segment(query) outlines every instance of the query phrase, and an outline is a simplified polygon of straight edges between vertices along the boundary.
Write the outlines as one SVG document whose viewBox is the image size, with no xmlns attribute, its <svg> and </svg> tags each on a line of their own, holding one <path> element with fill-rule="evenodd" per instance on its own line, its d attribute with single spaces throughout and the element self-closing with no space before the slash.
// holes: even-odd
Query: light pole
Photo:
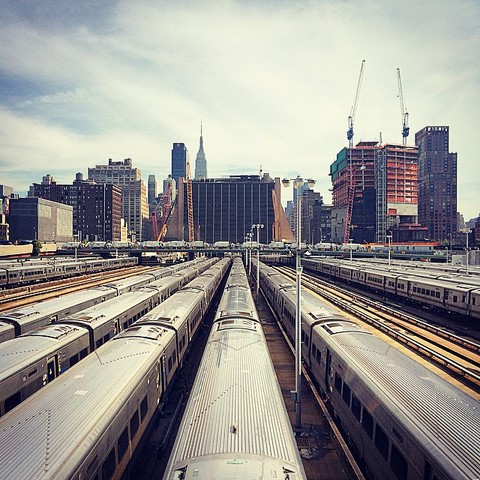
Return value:
<svg viewBox="0 0 480 480">
<path fill-rule="evenodd" d="M 352 238 L 349 239 L 350 249 L 350 261 L 353 261 L 353 248 L 352 244 L 353 240 Z"/>
<path fill-rule="evenodd" d="M 259 288 L 259 253 L 260 249 L 259 236 L 259 231 L 264 228 L 264 224 L 256 224 L 252 225 L 252 232 L 255 227 L 257 231 L 257 287 L 256 292 L 258 298 Z"/>
<path fill-rule="evenodd" d="M 292 180 L 293 186 L 297 191 L 297 203 L 296 250 L 296 312 L 295 335 L 295 378 L 296 378 L 294 395 L 295 401 L 296 422 L 295 424 L 297 429 L 300 429 L 302 425 L 301 420 L 301 335 L 301 276 L 302 272 L 301 259 L 301 188 L 304 183 L 304 179 L 298 176 L 293 179 L 282 179 L 282 185 L 287 188 Z M 307 179 L 307 184 L 311 189 L 316 182 L 311 179 Z"/>
<path fill-rule="evenodd" d="M 388 241 L 388 264 L 390 267 L 391 263 L 391 244 L 392 236 L 391 234 L 386 236 Z"/>
<path fill-rule="evenodd" d="M 466 273 L 468 276 L 469 272 L 469 236 L 470 230 L 468 229 L 465 230 L 466 238 Z"/>
</svg>

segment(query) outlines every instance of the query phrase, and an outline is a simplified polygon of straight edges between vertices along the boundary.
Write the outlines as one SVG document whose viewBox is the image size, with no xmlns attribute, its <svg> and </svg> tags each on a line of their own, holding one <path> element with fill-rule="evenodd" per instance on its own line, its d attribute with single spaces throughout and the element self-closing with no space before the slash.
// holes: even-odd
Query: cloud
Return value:
<svg viewBox="0 0 480 480">
<path fill-rule="evenodd" d="M 367 59 L 355 123 L 355 141 L 379 139 L 381 133 L 384 142 L 400 143 L 402 129 L 396 75 L 397 66 L 401 69 L 406 105 L 410 114 L 411 135 L 408 143 L 414 143 L 414 133 L 427 125 L 451 125 L 451 149 L 459 154 L 459 208 L 468 217 L 478 214 L 479 201 L 473 202 L 480 180 L 476 160 L 473 131 L 479 106 L 479 30 L 480 8 L 476 1 L 446 2 L 385 2 L 382 8 L 374 1 L 308 1 L 188 2 L 161 1 L 85 2 L 85 10 L 74 7 L 74 3 L 40 2 L 32 13 L 18 2 L 7 2 L 6 14 L 0 22 L 0 116 L 0 159 L 5 183 L 27 190 L 28 184 L 57 169 L 70 181 L 76 173 L 96 164 L 131 157 L 146 179 L 149 173 L 161 179 L 170 174 L 170 154 L 172 142 L 186 142 L 193 163 L 198 146 L 200 124 L 202 120 L 209 175 L 220 176 L 236 171 L 258 173 L 260 166 L 273 176 L 309 176 L 317 179 L 317 188 L 329 202 L 329 165 L 346 143 L 347 120 L 354 98 L 361 61 Z M 28 176 L 19 174 L 15 163 L 35 177 L 24 183 Z"/>
</svg>

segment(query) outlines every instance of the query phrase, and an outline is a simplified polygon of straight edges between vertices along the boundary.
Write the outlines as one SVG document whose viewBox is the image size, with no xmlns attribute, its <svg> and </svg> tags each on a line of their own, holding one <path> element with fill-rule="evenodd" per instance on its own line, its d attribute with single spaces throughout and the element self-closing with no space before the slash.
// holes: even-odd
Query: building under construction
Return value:
<svg viewBox="0 0 480 480">
<path fill-rule="evenodd" d="M 330 174 L 332 182 L 333 203 L 332 216 L 332 241 L 348 243 L 350 239 L 356 243 L 385 243 L 387 236 L 392 234 L 394 241 L 410 241 L 423 240 L 425 228 L 417 224 L 418 194 L 418 147 L 412 146 L 389 144 L 381 144 L 375 141 L 357 143 L 356 147 L 346 147 L 339 152 L 335 161 L 330 165 Z"/>
<path fill-rule="evenodd" d="M 191 181 L 194 230 L 194 240 L 199 240 L 212 244 L 218 241 L 228 241 L 234 243 L 244 243 L 246 235 L 251 231 L 252 225 L 260 224 L 264 226 L 259 231 L 259 239 L 261 244 L 267 244 L 273 241 L 287 240 L 291 242 L 294 238 L 281 203 L 281 183 L 279 178 L 272 179 L 267 172 L 261 175 L 241 175 L 222 178 L 211 178 Z M 188 224 L 189 218 L 186 182 L 182 178 L 178 183 L 178 192 L 174 210 L 168 222 L 165 240 L 192 240 L 188 235 Z"/>
</svg>

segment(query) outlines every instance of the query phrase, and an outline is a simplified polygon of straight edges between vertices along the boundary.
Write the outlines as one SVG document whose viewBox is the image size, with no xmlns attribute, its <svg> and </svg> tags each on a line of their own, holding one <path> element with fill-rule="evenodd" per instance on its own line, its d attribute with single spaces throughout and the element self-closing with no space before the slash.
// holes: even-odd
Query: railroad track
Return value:
<svg viewBox="0 0 480 480">
<path fill-rule="evenodd" d="M 478 393 L 480 392 L 480 345 L 474 342 L 430 324 L 413 316 L 381 303 L 345 289 L 321 280 L 305 273 L 301 278 L 304 286 L 329 301 L 343 310 L 345 310 L 409 348 L 428 358 Z M 295 271 L 287 267 L 276 267 L 280 272 L 290 278 L 295 278 Z"/>
<path fill-rule="evenodd" d="M 86 275 L 59 280 L 40 285 L 36 284 L 17 288 L 0 292 L 0 312 L 5 311 L 32 303 L 37 301 L 44 300 L 61 295 L 101 284 L 111 279 L 119 280 L 125 278 L 141 273 L 150 267 L 130 267 L 132 268 L 122 269 L 121 275 L 118 270 L 101 272 L 90 275 Z"/>
</svg>

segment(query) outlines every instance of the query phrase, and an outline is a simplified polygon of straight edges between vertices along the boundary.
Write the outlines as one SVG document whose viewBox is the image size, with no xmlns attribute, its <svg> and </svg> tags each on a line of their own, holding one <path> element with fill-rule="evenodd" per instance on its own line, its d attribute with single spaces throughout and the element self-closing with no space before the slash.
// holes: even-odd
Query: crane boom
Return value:
<svg viewBox="0 0 480 480">
<path fill-rule="evenodd" d="M 405 146 L 407 142 L 407 138 L 409 134 L 410 129 L 408 125 L 408 113 L 404 103 L 402 83 L 401 80 L 400 70 L 401 69 L 397 68 L 397 75 L 398 87 L 401 111 L 402 123 L 402 144 Z"/>
<path fill-rule="evenodd" d="M 348 123 L 347 138 L 349 141 L 349 148 L 353 147 L 353 142 L 354 130 L 353 130 L 355 114 L 356 114 L 357 107 L 360 91 L 361 83 L 363 78 L 363 74 L 365 62 L 365 60 L 362 60 L 356 92 L 353 105 L 351 108 L 350 114 L 348 118 Z"/>
</svg>

